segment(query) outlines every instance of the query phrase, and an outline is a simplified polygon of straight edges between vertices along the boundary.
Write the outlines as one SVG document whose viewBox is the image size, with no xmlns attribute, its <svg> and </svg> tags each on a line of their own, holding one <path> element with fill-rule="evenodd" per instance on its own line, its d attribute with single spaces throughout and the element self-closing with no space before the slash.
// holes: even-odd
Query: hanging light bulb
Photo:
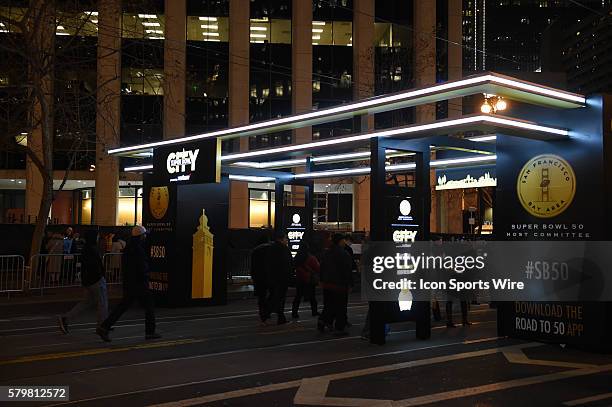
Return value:
<svg viewBox="0 0 612 407">
<path fill-rule="evenodd" d="M 481 112 L 487 114 L 491 113 L 492 109 L 493 110 L 491 105 L 489 104 L 488 100 L 485 99 L 485 100 L 481 106 Z"/>
<path fill-rule="evenodd" d="M 502 111 L 506 109 L 507 108 L 507 104 L 505 100 L 500 97 L 498 97 L 496 102 L 495 105 L 495 111 Z"/>
</svg>

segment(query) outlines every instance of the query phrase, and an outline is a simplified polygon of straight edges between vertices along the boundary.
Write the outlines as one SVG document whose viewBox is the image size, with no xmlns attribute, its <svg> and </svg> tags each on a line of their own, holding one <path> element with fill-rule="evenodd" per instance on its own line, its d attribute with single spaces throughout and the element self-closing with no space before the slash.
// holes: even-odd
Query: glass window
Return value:
<svg viewBox="0 0 612 407">
<path fill-rule="evenodd" d="M 186 134 L 195 134 L 228 127 L 229 34 L 229 0 L 189 0 L 187 6 L 187 59 L 186 80 L 187 84 L 186 97 Z M 231 139 L 222 143 L 223 152 L 231 152 L 234 145 Z"/>
<path fill-rule="evenodd" d="M 312 37 L 313 51 L 313 109 L 322 109 L 345 103 L 351 102 L 353 97 L 353 82 L 352 17 L 352 1 L 348 0 L 330 1 L 313 0 L 313 9 Z M 313 139 L 321 139 L 339 136 L 352 133 L 354 129 L 352 120 L 341 121 L 316 125 L 312 129 Z"/>
<path fill-rule="evenodd" d="M 117 225 L 127 225 L 142 224 L 142 187 L 120 187 L 119 190 L 117 217 Z"/>
<path fill-rule="evenodd" d="M 80 191 L 80 201 L 79 224 L 92 224 L 92 214 L 93 192 L 91 189 L 84 189 Z"/>
<path fill-rule="evenodd" d="M 331 45 L 352 46 L 352 21 L 320 21 L 314 20 L 312 30 L 312 45 Z"/>
<path fill-rule="evenodd" d="M 163 69 L 155 68 L 139 68 L 129 67 L 122 69 L 122 93 L 130 95 L 163 95 Z"/>
<path fill-rule="evenodd" d="M 164 39 L 165 19 L 163 15 L 152 13 L 124 13 L 122 20 L 122 37 L 125 38 L 152 39 Z"/>
<path fill-rule="evenodd" d="M 208 16 L 204 15 L 200 16 L 190 16 L 187 17 L 187 40 L 210 42 L 229 42 L 229 18 L 227 17 Z"/>
<path fill-rule="evenodd" d="M 275 192 L 266 190 L 249 189 L 249 227 L 252 228 L 273 227 L 274 223 L 275 201 Z"/>
<path fill-rule="evenodd" d="M 291 52 L 291 20 L 268 20 L 268 16 L 255 19 L 251 19 L 250 43 L 250 110 L 250 123 L 290 115 L 292 111 L 291 102 L 292 59 Z M 249 145 L 251 149 L 291 143 L 292 138 L 291 131 L 286 131 L 249 137 Z"/>
<path fill-rule="evenodd" d="M 320 228 L 333 228 L 350 229 L 353 221 L 353 195 L 349 193 L 314 193 L 314 223 Z"/>
</svg>

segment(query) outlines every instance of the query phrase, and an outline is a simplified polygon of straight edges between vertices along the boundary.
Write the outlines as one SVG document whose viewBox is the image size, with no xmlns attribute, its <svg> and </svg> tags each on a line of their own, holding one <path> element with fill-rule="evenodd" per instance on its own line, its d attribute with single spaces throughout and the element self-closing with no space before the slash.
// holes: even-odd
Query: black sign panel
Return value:
<svg viewBox="0 0 612 407">
<path fill-rule="evenodd" d="M 221 140 L 217 139 L 209 139 L 190 143 L 182 143 L 180 146 L 176 145 L 172 145 L 155 148 L 154 155 L 154 173 L 156 182 L 167 185 L 172 184 L 187 184 L 216 183 L 220 181 L 220 162 Z"/>
<path fill-rule="evenodd" d="M 494 232 L 497 240 L 558 241 L 604 240 L 608 238 L 604 226 L 609 212 L 605 208 L 604 179 L 604 153 L 601 127 L 602 117 L 601 105 L 594 99 L 586 108 L 564 111 L 562 115 L 549 110 L 532 106 L 522 111 L 517 107 L 516 115 L 526 119 L 572 129 L 573 137 L 566 140 L 549 142 L 497 135 L 497 171 L 496 205 L 494 212 Z M 498 329 L 500 334 L 534 340 L 541 340 L 594 347 L 610 346 L 610 332 L 611 304 L 602 302 L 529 302 L 508 302 L 498 304 Z"/>
<path fill-rule="evenodd" d="M 176 230 L 177 185 L 165 185 L 155 182 L 152 176 L 145 176 L 143 200 L 143 225 L 148 231 L 147 245 L 149 250 L 150 272 L 149 288 L 157 293 L 167 294 L 169 288 L 170 274 L 174 269 L 172 265 L 176 256 L 175 236 Z"/>
<path fill-rule="evenodd" d="M 296 255 L 302 241 L 306 236 L 306 220 L 307 212 L 305 207 L 288 206 L 284 208 L 284 221 L 283 225 L 289 241 L 289 247 L 293 257 Z"/>
<path fill-rule="evenodd" d="M 226 302 L 227 287 L 226 278 L 227 274 L 226 265 L 228 218 L 229 181 L 226 177 L 219 183 L 184 185 L 159 183 L 154 176 L 144 176 L 143 223 L 148 232 L 147 240 L 150 270 L 149 288 L 153 291 L 161 304 L 176 306 L 202 304 L 222 304 Z M 207 231 L 211 236 L 211 240 L 206 242 L 214 251 L 207 254 L 212 262 L 212 279 L 205 284 L 212 284 L 211 297 L 193 297 L 192 288 L 194 268 L 193 261 L 194 234 L 198 229 L 199 223 L 203 213 L 207 218 Z"/>
<path fill-rule="evenodd" d="M 420 212 L 421 206 L 412 189 L 406 188 L 406 195 L 388 196 L 385 199 L 385 214 L 386 218 L 388 239 L 399 244 L 413 242 L 422 238 L 422 218 Z"/>
</svg>

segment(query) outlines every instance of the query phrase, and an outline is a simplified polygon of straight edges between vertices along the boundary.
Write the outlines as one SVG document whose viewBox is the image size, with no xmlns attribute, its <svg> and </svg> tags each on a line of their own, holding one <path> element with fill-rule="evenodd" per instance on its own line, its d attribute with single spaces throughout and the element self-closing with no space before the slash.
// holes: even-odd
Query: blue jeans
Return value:
<svg viewBox="0 0 612 407">
<path fill-rule="evenodd" d="M 108 298 L 106 282 L 105 278 L 102 278 L 95 283 L 87 287 L 83 287 L 85 292 L 85 298 L 74 306 L 70 311 L 63 315 L 63 317 L 69 320 L 73 318 L 94 305 L 96 305 L 97 313 L 97 322 L 99 327 L 104 320 L 105 320 L 108 314 Z"/>
</svg>

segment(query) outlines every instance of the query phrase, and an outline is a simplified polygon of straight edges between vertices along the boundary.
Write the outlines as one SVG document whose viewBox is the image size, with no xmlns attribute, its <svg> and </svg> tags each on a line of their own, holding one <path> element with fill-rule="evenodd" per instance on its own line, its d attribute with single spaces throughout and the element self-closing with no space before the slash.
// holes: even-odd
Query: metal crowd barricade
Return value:
<svg viewBox="0 0 612 407">
<path fill-rule="evenodd" d="M 105 277 L 107 285 L 114 284 L 122 284 L 122 253 L 106 253 L 103 257 L 103 261 L 105 272 Z"/>
<path fill-rule="evenodd" d="M 252 250 L 248 249 L 229 249 L 228 254 L 229 265 L 228 272 L 228 279 L 231 280 L 248 281 L 251 277 L 250 266 L 251 254 Z"/>
<path fill-rule="evenodd" d="M 31 266 L 30 289 L 39 289 L 41 292 L 45 289 L 73 287 L 77 287 L 81 285 L 81 263 L 79 254 L 40 254 L 32 256 L 30 264 Z"/>
<path fill-rule="evenodd" d="M 25 282 L 25 264 L 24 257 L 19 255 L 0 255 L 0 293 L 6 293 L 10 298 L 10 293 L 15 292 L 20 292 L 24 290 Z"/>
</svg>

